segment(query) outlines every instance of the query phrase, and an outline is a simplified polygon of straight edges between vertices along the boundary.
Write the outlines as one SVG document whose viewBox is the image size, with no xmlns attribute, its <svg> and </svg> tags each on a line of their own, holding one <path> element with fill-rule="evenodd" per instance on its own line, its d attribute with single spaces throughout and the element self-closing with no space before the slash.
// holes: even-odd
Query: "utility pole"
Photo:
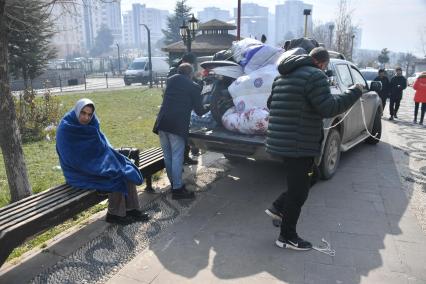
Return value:
<svg viewBox="0 0 426 284">
<path fill-rule="evenodd" d="M 356 35 L 352 34 L 351 39 L 351 61 L 353 61 L 353 52 L 354 40 L 355 36 Z"/>
<path fill-rule="evenodd" d="M 334 27 L 335 27 L 334 24 L 330 24 L 329 27 L 330 32 L 329 37 L 329 49 L 332 49 L 332 42 Z"/>
<path fill-rule="evenodd" d="M 240 40 L 241 26 L 241 0 L 238 0 L 238 4 L 237 11 L 238 11 L 237 16 L 237 40 Z"/>
<path fill-rule="evenodd" d="M 120 55 L 120 50 L 119 45 L 120 44 L 116 43 L 118 56 L 118 69 L 120 76 L 121 74 L 121 70 Z"/>
<path fill-rule="evenodd" d="M 305 20 L 304 32 L 304 36 L 306 39 L 308 32 L 308 17 L 311 13 L 311 9 L 304 9 L 303 14 L 304 12 Z"/>
<path fill-rule="evenodd" d="M 147 25 L 143 24 L 139 24 L 143 26 L 144 26 L 147 31 L 148 41 L 148 50 L 149 68 L 149 72 L 150 88 L 154 87 L 153 86 L 152 69 L 152 64 L 151 47 L 150 30 Z"/>
</svg>

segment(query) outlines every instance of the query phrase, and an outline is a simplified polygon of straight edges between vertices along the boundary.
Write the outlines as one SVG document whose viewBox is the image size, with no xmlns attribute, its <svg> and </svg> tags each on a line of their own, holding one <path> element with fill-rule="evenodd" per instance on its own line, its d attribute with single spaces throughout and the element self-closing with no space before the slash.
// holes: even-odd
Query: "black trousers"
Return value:
<svg viewBox="0 0 426 284">
<path fill-rule="evenodd" d="M 298 220 L 300 215 L 301 209 L 305 202 L 308 196 L 309 190 L 311 186 L 311 180 L 313 176 L 314 158 L 312 157 L 300 157 L 298 158 L 284 158 L 288 190 L 280 195 L 273 203 L 275 207 L 283 213 L 283 219 L 281 225 L 281 235 L 286 238 L 290 238 L 297 235 L 296 228 Z"/>
<path fill-rule="evenodd" d="M 397 113 L 399 109 L 400 105 L 400 100 L 401 102 L 402 97 L 398 96 L 391 96 L 390 99 L 390 106 L 389 104 L 390 115 L 393 116 L 397 115 Z"/>
<path fill-rule="evenodd" d="M 421 103 L 421 108 L 420 121 L 418 122 L 423 123 L 424 117 L 426 110 L 426 103 Z M 417 103 L 415 103 L 414 116 L 414 120 L 417 121 L 418 111 L 420 103 L 415 102 Z"/>
<path fill-rule="evenodd" d="M 382 103 L 382 107 L 384 111 L 386 104 L 386 103 L 388 96 L 384 95 L 380 95 L 380 96 Z"/>
</svg>

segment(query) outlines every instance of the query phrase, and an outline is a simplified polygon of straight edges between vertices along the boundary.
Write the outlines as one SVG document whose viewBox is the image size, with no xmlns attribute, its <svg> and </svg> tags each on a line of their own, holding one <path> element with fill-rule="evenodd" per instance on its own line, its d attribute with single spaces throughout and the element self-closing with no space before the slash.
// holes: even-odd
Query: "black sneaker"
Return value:
<svg viewBox="0 0 426 284">
<path fill-rule="evenodd" d="M 389 121 L 393 121 L 394 119 L 393 115 L 392 117 L 391 115 L 389 118 Z"/>
<path fill-rule="evenodd" d="M 273 204 L 271 207 L 265 210 L 265 213 L 275 220 L 277 220 L 281 221 L 283 217 L 283 213 L 278 210 Z"/>
<path fill-rule="evenodd" d="M 198 163 L 198 161 L 196 160 L 194 160 L 189 157 L 185 157 L 184 160 L 184 165 L 197 165 Z"/>
<path fill-rule="evenodd" d="M 397 114 L 394 114 L 394 118 L 398 118 Z"/>
<path fill-rule="evenodd" d="M 312 249 L 312 244 L 296 235 L 295 237 L 287 239 L 280 235 L 278 239 L 275 243 L 278 247 L 282 248 L 286 248 L 290 249 L 303 251 Z"/>
<path fill-rule="evenodd" d="M 106 218 L 106 222 L 114 224 L 123 225 L 128 225 L 132 223 L 133 223 L 133 220 L 131 218 L 123 217 L 117 215 L 113 215 L 109 213 L 107 213 Z"/>
<path fill-rule="evenodd" d="M 139 210 L 133 209 L 135 210 L 130 210 L 126 212 L 126 215 L 135 221 L 145 222 L 149 220 L 150 220 L 150 218 L 149 214 L 146 213 Z"/>
<path fill-rule="evenodd" d="M 195 193 L 191 191 L 188 191 L 185 187 L 185 186 L 180 187 L 182 188 L 176 189 L 172 189 L 172 199 L 176 200 L 183 199 L 194 199 L 195 197 Z"/>
</svg>

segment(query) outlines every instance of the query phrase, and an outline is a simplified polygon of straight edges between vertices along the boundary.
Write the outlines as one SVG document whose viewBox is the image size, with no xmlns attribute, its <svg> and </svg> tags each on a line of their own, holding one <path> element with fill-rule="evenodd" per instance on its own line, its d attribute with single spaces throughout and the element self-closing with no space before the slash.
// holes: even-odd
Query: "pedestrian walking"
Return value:
<svg viewBox="0 0 426 284">
<path fill-rule="evenodd" d="M 422 72 L 416 80 L 413 86 L 413 88 L 416 92 L 415 91 L 414 102 L 415 100 L 414 118 L 413 123 L 417 124 L 417 119 L 419 107 L 421 103 L 421 109 L 419 125 L 423 125 L 425 112 L 426 112 L 426 72 Z"/>
<path fill-rule="evenodd" d="M 320 155 L 323 136 L 323 126 L 322 119 L 335 116 L 349 109 L 362 95 L 362 86 L 358 84 L 351 87 L 342 94 L 338 95 L 331 95 L 328 79 L 324 72 L 329 62 L 329 53 L 324 47 L 313 48 L 309 55 L 291 55 L 283 59 L 279 65 L 278 69 L 281 75 L 275 79 L 272 89 L 272 93 L 268 100 L 268 106 L 270 110 L 269 122 L 266 140 L 266 151 L 273 155 L 282 157 L 286 167 L 287 187 L 287 192 L 281 194 L 265 212 L 273 218 L 281 220 L 280 234 L 276 242 L 277 247 L 299 250 L 308 250 L 312 248 L 312 244 L 299 236 L 296 229 L 301 209 L 307 199 L 314 165 L 314 158 Z"/>
<path fill-rule="evenodd" d="M 382 85 L 381 91 L 378 92 L 379 97 L 381 98 L 382 104 L 382 108 L 385 109 L 387 99 L 389 98 L 390 88 L 390 83 L 388 77 L 387 77 L 384 69 L 379 69 L 378 72 L 378 76 L 373 80 L 375 81 L 379 81 L 383 84 Z"/>
<path fill-rule="evenodd" d="M 392 77 L 390 84 L 390 104 L 389 108 L 390 110 L 390 115 L 389 120 L 393 120 L 394 118 L 398 118 L 397 114 L 399 109 L 401 99 L 402 99 L 403 90 L 407 87 L 407 82 L 406 78 L 402 75 L 402 70 L 399 66 L 396 69 L 396 75 Z"/>
<path fill-rule="evenodd" d="M 194 110 L 197 115 L 201 116 L 209 110 L 202 107 L 201 87 L 192 80 L 193 72 L 193 68 L 191 64 L 187 63 L 182 63 L 178 68 L 177 73 L 168 79 L 163 101 L 153 131 L 159 135 L 161 147 L 162 148 L 167 175 L 172 186 L 172 199 L 180 199 L 195 198 L 194 193 L 186 190 L 182 180 L 182 174 L 184 154 L 185 147 L 189 130 L 190 118 L 191 111 Z"/>
</svg>

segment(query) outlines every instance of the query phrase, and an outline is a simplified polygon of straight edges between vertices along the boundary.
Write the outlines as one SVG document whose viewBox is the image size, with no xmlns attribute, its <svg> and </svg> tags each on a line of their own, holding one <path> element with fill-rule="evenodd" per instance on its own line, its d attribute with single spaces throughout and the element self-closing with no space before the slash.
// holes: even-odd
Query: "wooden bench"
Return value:
<svg viewBox="0 0 426 284">
<path fill-rule="evenodd" d="M 4 263 L 11 252 L 29 238 L 63 222 L 69 219 L 75 215 L 95 205 L 107 198 L 107 194 L 100 194 L 95 190 L 87 190 L 75 189 L 66 184 L 64 184 L 30 196 L 0 209 L 0 266 Z M 146 184 L 146 190 L 153 191 L 152 186 L 152 176 L 157 172 L 165 168 L 164 161 L 161 148 L 153 148 L 140 153 L 138 167 L 144 177 Z"/>
</svg>

